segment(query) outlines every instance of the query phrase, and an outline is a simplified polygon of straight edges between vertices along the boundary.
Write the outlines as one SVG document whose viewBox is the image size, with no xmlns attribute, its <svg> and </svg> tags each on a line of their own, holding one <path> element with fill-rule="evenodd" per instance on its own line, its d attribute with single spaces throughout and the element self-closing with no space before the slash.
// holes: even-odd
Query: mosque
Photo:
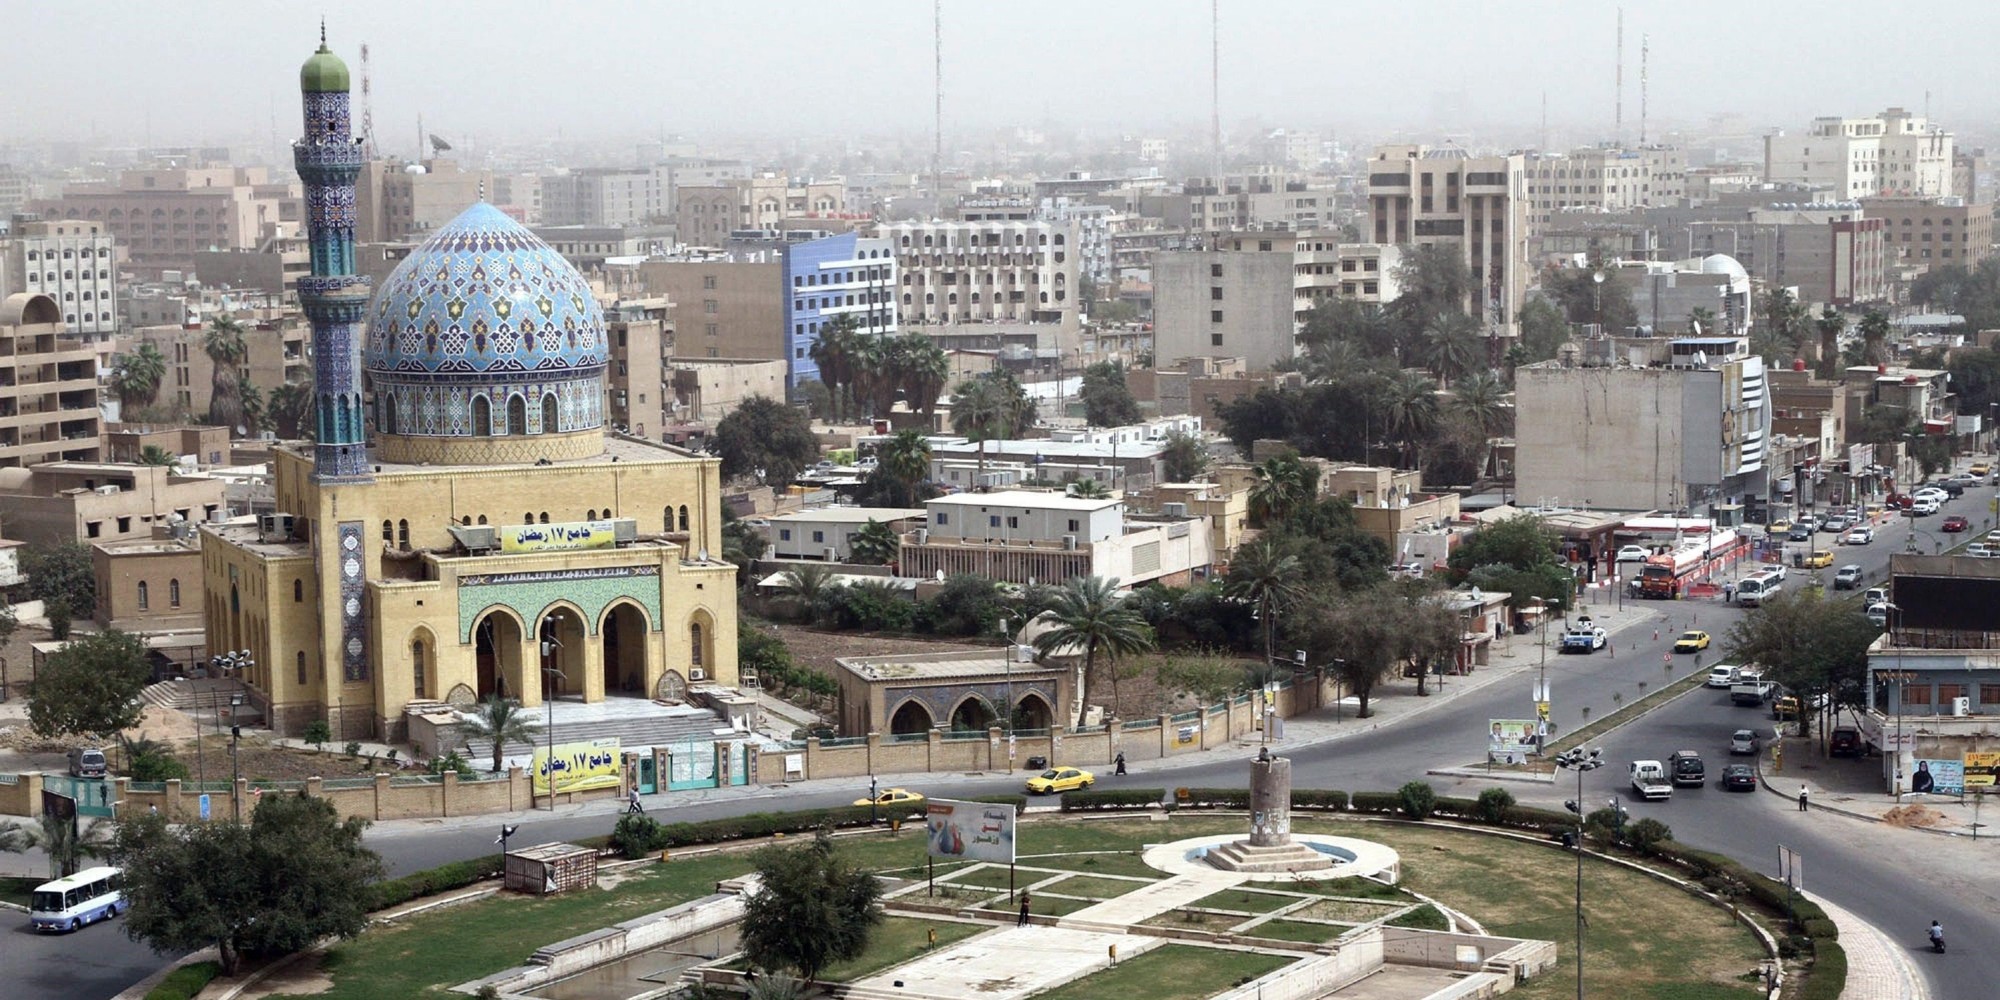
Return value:
<svg viewBox="0 0 2000 1000">
<path fill-rule="evenodd" d="M 209 649 L 250 651 L 242 677 L 277 732 L 297 735 L 313 720 L 327 719 L 337 739 L 403 739 L 405 708 L 446 702 L 463 706 L 496 694 L 536 707 L 551 696 L 593 702 L 617 696 L 679 700 L 691 685 L 737 683 L 735 566 L 721 561 L 719 461 L 605 430 L 607 333 L 602 311 L 584 277 L 556 251 L 511 218 L 482 201 L 436 231 L 392 272 L 371 299 L 368 280 L 354 273 L 355 181 L 367 155 L 350 130 L 349 71 L 323 39 L 301 70 L 305 133 L 293 150 L 305 192 L 311 272 L 297 282 L 302 307 L 313 328 L 316 438 L 274 450 L 275 513 L 251 523 L 208 526 L 202 547 Z"/>
</svg>

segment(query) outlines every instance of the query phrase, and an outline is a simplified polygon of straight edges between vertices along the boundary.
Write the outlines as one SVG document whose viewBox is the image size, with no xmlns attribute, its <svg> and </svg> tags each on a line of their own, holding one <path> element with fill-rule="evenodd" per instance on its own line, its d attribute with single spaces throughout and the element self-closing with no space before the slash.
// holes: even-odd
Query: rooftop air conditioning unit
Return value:
<svg viewBox="0 0 2000 1000">
<path fill-rule="evenodd" d="M 1956 717 L 1963 717 L 1971 714 L 1969 696 L 1958 696 L 1953 698 L 1952 705 L 1952 715 Z"/>
<path fill-rule="evenodd" d="M 614 544 L 624 544 L 636 541 L 637 535 L 637 524 L 636 519 L 630 518 L 613 519 Z"/>
<path fill-rule="evenodd" d="M 823 557 L 824 561 L 831 563 L 839 561 L 837 549 L 832 546 L 827 546 L 823 548 Z"/>
<path fill-rule="evenodd" d="M 120 487 L 115 484 L 109 484 L 97 487 L 93 490 L 97 495 L 106 496 L 110 496 L 117 495 L 120 491 Z"/>
<path fill-rule="evenodd" d="M 915 530 L 915 544 L 920 545 L 928 544 L 929 534 L 928 528 L 919 528 Z"/>
<path fill-rule="evenodd" d="M 689 669 L 689 679 L 692 681 L 702 681 L 706 680 L 706 674 L 704 669 L 697 667 Z"/>
<path fill-rule="evenodd" d="M 1076 535 L 1070 534 L 1062 535 L 1062 544 L 1064 549 L 1073 551 L 1078 549 L 1078 540 Z"/>
<path fill-rule="evenodd" d="M 1009 646 L 1009 659 L 1012 663 L 1023 664 L 1034 663 L 1035 647 L 1025 644 L 1015 644 Z"/>
</svg>

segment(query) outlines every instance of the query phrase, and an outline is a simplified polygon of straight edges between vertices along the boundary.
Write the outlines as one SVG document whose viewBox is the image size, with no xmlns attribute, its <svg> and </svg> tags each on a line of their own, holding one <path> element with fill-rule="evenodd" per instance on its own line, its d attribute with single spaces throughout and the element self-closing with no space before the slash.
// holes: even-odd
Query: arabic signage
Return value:
<svg viewBox="0 0 2000 1000">
<path fill-rule="evenodd" d="M 533 791 L 539 794 L 547 794 L 550 789 L 550 772 L 555 774 L 555 792 L 560 793 L 620 787 L 620 740 L 614 737 L 554 745 L 552 762 L 548 747 L 536 749 L 532 759 Z"/>
<path fill-rule="evenodd" d="M 1537 720 L 1514 720 L 1489 720 L 1489 755 L 1516 759 L 1520 756 L 1533 752 L 1536 748 Z"/>
<path fill-rule="evenodd" d="M 1968 752 L 1963 754 L 1963 773 L 1964 785 L 1968 788 L 1996 786 L 1996 778 L 2000 778 L 2000 752 Z"/>
<path fill-rule="evenodd" d="M 614 529 L 612 521 L 596 521 L 547 524 L 500 526 L 497 531 L 503 553 L 609 548 L 615 545 Z"/>
<path fill-rule="evenodd" d="M 461 586 L 493 586 L 532 583 L 536 584 L 594 579 L 657 576 L 660 568 L 656 566 L 618 566 L 534 572 L 518 572 L 470 575 L 458 578 Z"/>
<path fill-rule="evenodd" d="M 1954 759 L 1917 759 L 1912 777 L 1910 791 L 1914 793 L 1931 793 L 1943 795 L 1963 795 L 1965 786 L 1964 767 L 1962 761 Z"/>
<path fill-rule="evenodd" d="M 928 856 L 948 859 L 1013 864 L 1015 860 L 1015 807 L 1010 804 L 983 803 L 937 799 L 930 799 L 926 811 L 926 842 Z"/>
</svg>

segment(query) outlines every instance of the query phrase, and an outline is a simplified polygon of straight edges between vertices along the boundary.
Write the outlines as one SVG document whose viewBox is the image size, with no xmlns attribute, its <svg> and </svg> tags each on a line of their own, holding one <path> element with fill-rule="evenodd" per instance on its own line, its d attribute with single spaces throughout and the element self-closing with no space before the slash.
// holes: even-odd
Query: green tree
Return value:
<svg viewBox="0 0 2000 1000">
<path fill-rule="evenodd" d="M 861 352 L 862 339 L 853 315 L 841 314 L 824 323 L 808 349 L 808 356 L 818 368 L 820 381 L 829 389 L 833 419 L 837 421 L 850 409 L 843 399 L 844 392 L 851 399 L 855 375 L 855 368 Z"/>
<path fill-rule="evenodd" d="M 1270 388 L 1261 388 L 1253 394 L 1236 398 L 1217 407 L 1217 416 L 1222 424 L 1223 434 L 1242 452 L 1248 454 L 1258 440 L 1286 440 L 1292 437 L 1297 425 L 1296 410 L 1298 395 Z"/>
<path fill-rule="evenodd" d="M 1891 331 L 1891 324 L 1886 314 L 1874 309 L 1868 309 L 1857 326 L 1862 339 L 1862 356 L 1864 364 L 1877 365 L 1887 361 L 1886 341 Z"/>
<path fill-rule="evenodd" d="M 1442 312 L 1463 313 L 1472 285 L 1473 275 L 1459 255 L 1456 247 L 1442 244 L 1424 244 L 1405 247 L 1396 269 L 1396 280 L 1400 293 L 1390 309 L 1394 317 L 1407 328 L 1418 329 Z"/>
<path fill-rule="evenodd" d="M 1015 405 L 1003 383 L 997 379 L 982 376 L 960 383 L 954 391 L 950 403 L 953 430 L 978 445 L 977 472 L 983 484 L 987 451 L 985 443 L 990 440 L 1004 440 L 1010 437 L 1016 421 Z"/>
<path fill-rule="evenodd" d="M 1388 357 L 1393 353 L 1395 344 L 1393 332 L 1380 306 L 1345 297 L 1319 299 L 1309 313 L 1300 335 L 1310 357 L 1327 355 L 1335 345 L 1348 345 L 1362 355 L 1372 357 Z"/>
<path fill-rule="evenodd" d="M 151 677 L 145 646 L 137 637 L 114 629 L 74 640 L 47 659 L 37 673 L 29 694 L 29 719 L 35 731 L 47 736 L 78 735 L 105 736 L 136 725 L 144 708 L 139 696 Z"/>
<path fill-rule="evenodd" d="M 150 406 L 155 402 L 166 373 L 167 366 L 165 357 L 154 344 L 143 341 L 133 353 L 121 356 L 115 365 L 111 378 L 111 387 L 123 405 L 136 408 Z"/>
<path fill-rule="evenodd" d="M 884 523 L 871 519 L 850 537 L 850 550 L 852 562 L 874 565 L 886 565 L 896 560 L 901 543 L 895 531 Z"/>
<path fill-rule="evenodd" d="M 312 719 L 305 727 L 302 737 L 306 743 L 313 746 L 317 749 L 323 750 L 325 744 L 332 739 L 332 732 L 329 723 L 324 719 Z"/>
<path fill-rule="evenodd" d="M 1250 495 L 1251 516 L 1258 524 L 1266 524 L 1274 520 L 1281 520 L 1298 507 L 1309 502 L 1318 494 L 1318 471 L 1316 467 L 1303 462 L 1295 455 L 1284 455 L 1268 459 L 1252 468 Z"/>
<path fill-rule="evenodd" d="M 270 423 L 265 396 L 256 385 L 247 381 L 242 381 L 239 386 L 240 405 L 242 416 L 241 427 L 251 436 L 258 435 L 269 428 Z"/>
<path fill-rule="evenodd" d="M 1330 497 L 1302 503 L 1273 525 L 1266 526 L 1266 534 L 1285 551 L 1298 556 L 1303 568 L 1303 578 L 1316 584 L 1355 591 L 1371 588 L 1386 579 L 1391 553 L 1385 541 L 1359 528 L 1351 503 L 1342 498 Z"/>
<path fill-rule="evenodd" d="M 1263 628 L 1264 654 L 1267 663 L 1274 660 L 1279 615 L 1287 612 L 1303 592 L 1303 567 L 1297 556 L 1287 553 L 1269 538 L 1239 547 L 1229 566 L 1224 592 L 1231 598 L 1252 605 Z"/>
<path fill-rule="evenodd" d="M 243 382 L 240 368 L 248 354 L 244 326 L 232 316 L 223 313 L 212 319 L 203 341 L 203 350 L 212 364 L 211 397 L 208 418 L 209 423 L 231 428 L 237 427 L 243 418 L 241 387 Z"/>
<path fill-rule="evenodd" d="M 1523 363 L 1533 363 L 1555 359 L 1562 344 L 1572 339 L 1570 324 L 1559 307 L 1545 298 L 1536 298 L 1524 305 L 1518 316 L 1521 333 L 1521 346 L 1525 352 Z"/>
<path fill-rule="evenodd" d="M 95 609 L 95 578 L 90 550 L 78 543 L 67 542 L 29 548 L 22 568 L 28 576 L 28 593 L 31 599 L 42 601 L 53 626 L 59 614 L 63 622 L 93 614 Z M 59 640 L 68 637 L 66 624 L 54 637 Z"/>
<path fill-rule="evenodd" d="M 1625 269 L 1612 265 L 1601 246 L 1594 245 L 1589 252 L 1589 265 L 1584 267 L 1556 267 L 1545 270 L 1542 275 L 1543 294 L 1560 307 L 1566 319 L 1573 324 L 1600 323 L 1607 333 L 1620 333 L 1639 325 L 1639 315 L 1633 304 L 1631 282 Z M 1599 273 L 1605 278 L 1601 283 L 1594 279 Z"/>
<path fill-rule="evenodd" d="M 803 563 L 785 571 L 780 579 L 780 585 L 804 611 L 809 616 L 828 593 L 839 587 L 834 567 L 823 563 Z"/>
<path fill-rule="evenodd" d="M 288 383 L 275 387 L 269 395 L 265 409 L 270 426 L 280 438 L 288 440 L 317 437 L 311 421 L 315 406 L 313 382 L 307 381 L 302 383 Z"/>
<path fill-rule="evenodd" d="M 1107 361 L 1093 364 L 1085 368 L 1079 392 L 1084 408 L 1086 423 L 1095 426 L 1110 427 L 1132 425 L 1140 419 L 1140 408 L 1127 383 L 1125 367 L 1120 363 Z"/>
<path fill-rule="evenodd" d="M 1456 309 L 1433 314 L 1424 329 L 1423 358 L 1425 365 L 1437 379 L 1440 388 L 1484 364 L 1484 349 L 1477 322 Z"/>
<path fill-rule="evenodd" d="M 84 823 L 74 817 L 45 812 L 32 824 L 16 822 L 0 828 L 0 851 L 20 853 L 30 850 L 41 850 L 49 860 L 51 881 L 74 874 L 82 868 L 82 859 L 106 857 L 110 852 L 113 824 L 106 822 Z"/>
<path fill-rule="evenodd" d="M 892 353 L 897 384 L 903 391 L 908 409 L 923 414 L 927 427 L 934 414 L 950 376 L 949 360 L 941 348 L 929 337 L 921 333 L 907 333 L 895 339 Z"/>
<path fill-rule="evenodd" d="M 1839 341 L 1846 328 L 1846 318 L 1830 304 L 1823 307 L 1821 314 L 1813 323 L 1819 338 L 1819 353 L 1817 374 L 1820 379 L 1831 380 L 1839 377 L 1842 359 Z"/>
<path fill-rule="evenodd" d="M 127 934 L 163 952 L 216 946 L 225 974 L 236 973 L 243 959 L 287 954 L 305 949 L 326 938 L 349 939 L 365 930 L 372 885 L 384 871 L 379 857 L 361 843 L 366 821 L 354 817 L 342 821 L 329 800 L 300 793 L 261 796 L 248 824 L 216 822 L 170 826 L 163 816 L 146 814 L 120 824 L 109 854 L 125 873 L 125 892 L 131 907 L 125 919 Z"/>
<path fill-rule="evenodd" d="M 518 701 L 502 698 L 496 694 L 479 703 L 473 714 L 462 717 L 461 732 L 468 739 L 491 740 L 492 774 L 501 773 L 506 746 L 510 744 L 532 744 L 542 728 Z"/>
<path fill-rule="evenodd" d="M 140 456 L 140 464 L 152 466 L 171 466 L 176 462 L 175 455 L 158 445 L 148 444 L 143 447 Z"/>
<path fill-rule="evenodd" d="M 803 411 L 764 396 L 752 396 L 717 424 L 714 431 L 715 447 L 722 458 L 721 474 L 726 478 L 755 475 L 780 489 L 792 482 L 819 454 L 818 442 Z"/>
<path fill-rule="evenodd" d="M 961 573 L 948 576 L 937 594 L 925 603 L 922 616 L 927 622 L 928 630 L 936 634 L 989 637 L 994 635 L 997 625 L 1006 614 L 1006 597 L 999 584 L 987 578 L 972 574 Z"/>
<path fill-rule="evenodd" d="M 1207 472 L 1210 459 L 1206 443 L 1197 435 L 1178 429 L 1170 432 L 1164 440 L 1161 457 L 1164 473 L 1168 482 L 1189 482 Z"/>
<path fill-rule="evenodd" d="M 1382 587 L 1344 595 L 1335 588 L 1323 585 L 1300 601 L 1286 628 L 1300 646 L 1329 661 L 1325 666 L 1358 701 L 1357 718 L 1371 717 L 1370 704 L 1375 687 L 1393 671 L 1398 662 L 1394 631 L 1398 599 Z"/>
<path fill-rule="evenodd" d="M 1490 372 L 1479 371 L 1460 379 L 1454 387 L 1450 408 L 1464 417 L 1483 436 L 1490 437 L 1503 435 L 1508 431 L 1510 410 L 1506 398 L 1508 394 L 1505 385 Z"/>
<path fill-rule="evenodd" d="M 1958 399 L 1957 411 L 1962 414 L 1986 414 L 1993 403 L 2000 402 L 2000 352 L 1990 348 L 1960 349 L 1951 353 L 1947 366 L 1951 376 L 1951 386 Z"/>
<path fill-rule="evenodd" d="M 1107 499 L 1111 497 L 1111 489 L 1105 484 L 1093 478 L 1082 478 L 1070 484 L 1067 489 L 1067 494 L 1072 497 L 1080 499 Z"/>
<path fill-rule="evenodd" d="M 836 845 L 827 829 L 822 829 L 810 843 L 794 847 L 773 845 L 760 849 L 751 859 L 759 880 L 757 892 L 746 897 L 739 941 L 750 962 L 766 970 L 792 969 L 809 983 L 831 964 L 855 958 L 865 951 L 870 935 L 883 919 L 879 904 L 882 888 L 875 876 L 849 859 Z"/>
<path fill-rule="evenodd" d="M 1066 649 L 1082 649 L 1085 663 L 1075 699 L 1077 706 L 1087 705 L 1092 675 L 1101 657 L 1106 663 L 1112 684 L 1112 716 L 1118 715 L 1118 658 L 1151 650 L 1156 643 L 1151 629 L 1123 594 L 1118 593 L 1116 580 L 1095 576 L 1072 578 L 1055 593 L 1052 607 L 1047 611 L 1055 626 L 1036 637 L 1034 645 L 1044 656 Z"/>
<path fill-rule="evenodd" d="M 1437 426 L 1439 411 L 1436 387 L 1429 380 L 1411 372 L 1400 372 L 1391 378 L 1380 407 L 1387 430 L 1399 443 L 1398 462 L 1402 468 L 1414 467 L 1417 454 Z"/>
<path fill-rule="evenodd" d="M 1558 560 L 1558 536 L 1539 519 L 1527 513 L 1484 526 L 1472 533 L 1451 553 L 1447 564 L 1453 581 L 1510 594 L 1508 605 L 1516 610 L 1537 599 L 1551 599 L 1567 603 L 1574 588 L 1574 574 Z"/>
<path fill-rule="evenodd" d="M 1166 657 L 1157 669 L 1156 677 L 1160 686 L 1169 692 L 1190 697 L 1203 706 L 1214 705 L 1243 689 L 1249 680 L 1243 662 L 1216 651 L 1204 648 L 1173 653 Z"/>
<path fill-rule="evenodd" d="M 931 449 L 928 440 L 920 430 L 903 429 L 876 447 L 877 467 L 867 476 L 866 503 L 895 507 L 912 507 L 931 496 L 933 492 L 925 487 L 930 478 Z"/>
</svg>

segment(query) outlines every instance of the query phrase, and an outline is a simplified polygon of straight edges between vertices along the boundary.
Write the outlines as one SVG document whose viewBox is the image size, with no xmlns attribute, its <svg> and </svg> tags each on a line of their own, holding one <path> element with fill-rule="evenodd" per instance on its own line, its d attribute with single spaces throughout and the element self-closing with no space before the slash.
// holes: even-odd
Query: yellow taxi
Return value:
<svg viewBox="0 0 2000 1000">
<path fill-rule="evenodd" d="M 1769 535 L 1778 535 L 1788 533 L 1792 527 L 1790 519 L 1780 519 L 1769 522 L 1766 526 L 1766 533 Z"/>
<path fill-rule="evenodd" d="M 1988 463 L 1980 462 L 1972 465 L 1967 469 L 1968 474 L 1984 478 L 1989 475 L 1991 471 L 1991 467 Z"/>
<path fill-rule="evenodd" d="M 900 788 L 891 788 L 880 791 L 873 799 L 865 797 L 854 801 L 854 806 L 866 806 L 873 805 L 883 808 L 920 808 L 925 802 L 925 795 Z"/>
<path fill-rule="evenodd" d="M 1710 634 L 1702 630 L 1690 630 L 1682 633 L 1674 643 L 1672 649 L 1674 653 L 1692 653 L 1709 648 L 1711 641 Z"/>
<path fill-rule="evenodd" d="M 1025 789 L 1031 794 L 1049 794 L 1089 788 L 1094 781 L 1094 775 L 1088 771 L 1071 767 L 1049 769 L 1027 780 Z"/>
<path fill-rule="evenodd" d="M 1801 564 L 1804 568 L 1815 569 L 1826 568 L 1832 566 L 1834 559 L 1834 553 L 1830 551 L 1820 551 L 1805 555 Z"/>
</svg>

